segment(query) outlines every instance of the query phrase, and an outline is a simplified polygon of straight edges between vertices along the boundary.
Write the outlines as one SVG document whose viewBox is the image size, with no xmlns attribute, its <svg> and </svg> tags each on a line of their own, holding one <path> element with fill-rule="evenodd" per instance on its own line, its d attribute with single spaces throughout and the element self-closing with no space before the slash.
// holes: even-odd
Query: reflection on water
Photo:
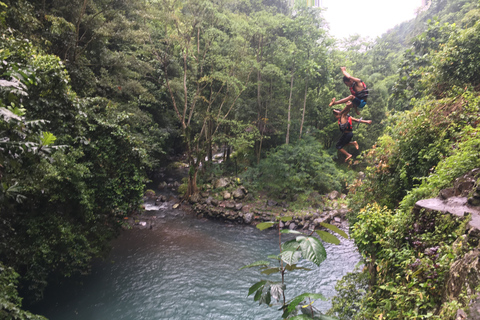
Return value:
<svg viewBox="0 0 480 320">
<path fill-rule="evenodd" d="M 280 319 L 282 314 L 275 309 L 259 305 L 247 296 L 249 286 L 262 279 L 279 280 L 273 276 L 260 275 L 256 269 L 237 270 L 242 266 L 258 260 L 265 260 L 267 255 L 278 253 L 278 238 L 273 230 L 260 231 L 250 226 L 228 225 L 214 221 L 200 220 L 173 211 L 165 206 L 158 206 L 158 211 L 149 211 L 157 217 L 157 227 L 153 229 L 136 229 L 127 231 L 113 243 L 113 250 L 106 261 L 97 263 L 81 288 L 63 287 L 54 290 L 38 312 L 53 320 L 79 319 L 84 320 L 142 320 L 191 320 L 217 319 L 243 320 Z M 326 245 L 328 257 L 318 268 L 312 265 L 312 271 L 296 271 L 287 275 L 287 298 L 306 292 L 322 293 L 325 297 L 333 297 L 336 280 L 352 270 L 360 258 L 351 241 L 344 239 L 340 246 Z M 317 301 L 314 306 L 325 312 L 330 306 L 329 302 Z"/>
</svg>

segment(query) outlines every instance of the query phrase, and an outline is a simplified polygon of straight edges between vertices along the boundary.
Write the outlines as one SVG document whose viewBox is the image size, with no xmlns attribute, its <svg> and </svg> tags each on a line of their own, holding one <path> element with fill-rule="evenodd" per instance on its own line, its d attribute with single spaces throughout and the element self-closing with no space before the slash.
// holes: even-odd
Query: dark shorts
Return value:
<svg viewBox="0 0 480 320">
<path fill-rule="evenodd" d="M 353 137 L 353 132 L 344 132 L 339 141 L 337 142 L 336 147 L 337 149 L 341 149 L 351 141 Z"/>
<path fill-rule="evenodd" d="M 355 97 L 352 101 L 353 104 L 358 108 L 363 108 L 366 104 L 367 102 L 364 100 L 358 99 L 360 98 Z"/>
</svg>

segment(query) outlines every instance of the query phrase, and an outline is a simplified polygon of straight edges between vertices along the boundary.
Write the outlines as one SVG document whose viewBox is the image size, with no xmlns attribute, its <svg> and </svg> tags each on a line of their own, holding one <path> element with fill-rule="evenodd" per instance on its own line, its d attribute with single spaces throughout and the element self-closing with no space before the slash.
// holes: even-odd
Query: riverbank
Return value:
<svg viewBox="0 0 480 320">
<path fill-rule="evenodd" d="M 277 221 L 277 217 L 290 216 L 293 220 L 279 223 L 281 229 L 300 230 L 308 230 L 312 231 L 323 223 L 329 223 L 343 229 L 348 229 L 346 217 L 348 209 L 345 199 L 347 195 L 334 191 L 324 195 L 312 193 L 302 201 L 288 201 L 285 196 L 280 196 L 281 199 L 272 199 L 264 193 L 253 193 L 246 189 L 236 178 L 223 177 L 201 187 L 202 191 L 192 195 L 187 201 L 176 194 L 181 182 L 174 180 L 163 180 L 158 183 L 156 189 L 150 189 L 145 193 L 144 202 L 145 212 L 125 219 L 126 224 L 130 227 L 147 228 L 156 228 L 156 217 L 147 213 L 153 209 L 162 206 L 172 209 L 178 209 L 185 213 L 193 215 L 200 219 L 209 219 L 218 220 L 228 224 L 244 224 L 254 226 L 263 222 Z"/>
</svg>

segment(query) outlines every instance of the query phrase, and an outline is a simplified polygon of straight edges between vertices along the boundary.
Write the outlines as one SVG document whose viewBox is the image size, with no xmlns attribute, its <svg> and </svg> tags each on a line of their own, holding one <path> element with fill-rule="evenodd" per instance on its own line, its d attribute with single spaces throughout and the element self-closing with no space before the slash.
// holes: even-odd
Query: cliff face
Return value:
<svg viewBox="0 0 480 320">
<path fill-rule="evenodd" d="M 460 236 L 453 245 L 454 251 L 459 258 L 451 264 L 449 272 L 446 278 L 445 289 L 443 296 L 443 302 L 459 301 L 469 306 L 469 311 L 458 310 L 456 319 L 480 319 L 480 297 L 477 291 L 480 284 L 480 248 L 479 244 L 480 240 L 480 167 L 469 172 L 456 180 L 452 188 L 441 190 L 437 198 L 420 200 L 415 205 L 414 212 L 419 212 L 422 210 L 434 211 L 462 217 L 470 215 L 471 217 L 466 225 L 465 234 Z M 442 308 L 438 311 L 442 314 Z"/>
</svg>

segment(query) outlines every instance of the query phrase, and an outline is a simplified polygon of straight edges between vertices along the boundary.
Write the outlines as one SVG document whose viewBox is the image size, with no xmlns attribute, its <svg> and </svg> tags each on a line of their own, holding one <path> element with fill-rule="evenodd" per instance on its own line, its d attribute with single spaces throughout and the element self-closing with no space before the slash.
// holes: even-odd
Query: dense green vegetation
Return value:
<svg viewBox="0 0 480 320">
<path fill-rule="evenodd" d="M 480 165 L 478 125 L 479 111 L 479 2 L 470 0 L 436 0 L 413 21 L 404 23 L 372 42 L 356 36 L 340 41 L 329 36 L 320 9 L 303 7 L 289 8 L 283 0 L 191 0 L 0 0 L 0 183 L 0 254 L 1 312 L 22 319 L 35 317 L 22 309 L 16 286 L 29 301 L 40 299 L 50 280 L 88 273 L 91 261 L 105 252 L 109 240 L 119 232 L 124 217 L 139 211 L 146 182 L 155 170 L 183 152 L 190 167 L 185 197 L 197 192 L 197 185 L 213 174 L 239 174 L 251 190 L 265 190 L 273 197 L 287 195 L 292 201 L 297 195 L 350 188 L 352 235 L 370 263 L 382 270 L 375 285 L 355 302 L 346 292 L 342 301 L 359 309 L 347 317 L 377 318 L 381 314 L 395 320 L 452 312 L 437 308 L 441 302 L 428 295 L 426 275 L 413 272 L 408 283 L 395 282 L 397 274 L 404 277 L 418 252 L 429 246 L 441 246 L 439 282 L 452 259 L 448 247 L 463 225 L 457 221 L 441 221 L 442 229 L 424 228 L 421 248 L 405 240 L 412 204 L 419 199 L 434 195 L 459 175 Z M 372 91 L 361 117 L 374 120 L 372 126 L 354 126 L 361 151 L 371 149 L 359 160 L 347 166 L 333 147 L 340 134 L 328 104 L 332 97 L 342 98 L 349 94 L 342 80 L 341 66 L 366 83 Z M 387 303 L 393 296 L 391 286 L 400 286 L 404 297 L 415 291 L 416 298 Z M 385 237 L 374 246 L 360 239 L 363 233 Z M 223 149 L 226 160 L 221 166 L 213 164 L 213 154 Z M 394 254 L 401 268 L 387 268 L 388 260 Z M 366 178 L 356 181 L 353 170 L 362 170 Z M 418 264 L 429 265 L 432 257 L 424 257 Z M 364 273 L 348 278 L 366 279 Z M 370 221 L 370 214 L 383 218 Z"/>
<path fill-rule="evenodd" d="M 478 92 L 480 64 L 476 60 L 479 54 L 477 37 L 480 25 L 475 17 L 478 13 L 478 2 L 445 1 L 441 8 L 434 0 L 431 9 L 424 14 L 431 17 L 433 12 L 440 14 L 428 22 L 427 29 L 413 39 L 412 47 L 405 51 L 399 74 L 389 100 L 389 106 L 394 114 L 386 120 L 386 129 L 373 148 L 364 155 L 365 177 L 351 184 L 349 193 L 351 234 L 365 259 L 366 266 L 364 271 L 348 275 L 338 286 L 340 294 L 335 300 L 331 313 L 342 319 L 371 319 L 375 318 L 398 319 L 455 319 L 458 308 L 468 308 L 472 292 L 465 290 L 458 296 L 446 296 L 446 278 L 451 265 L 468 251 L 479 244 L 465 236 L 465 223 L 469 220 L 424 211 L 418 212 L 412 211 L 415 202 L 421 199 L 437 196 L 441 189 L 452 186 L 454 180 L 472 169 L 480 167 L 480 145 L 479 134 L 480 98 Z M 353 307 L 354 312 L 344 312 L 347 306 Z M 353 295 L 353 292 L 364 292 L 360 295 Z"/>
</svg>

